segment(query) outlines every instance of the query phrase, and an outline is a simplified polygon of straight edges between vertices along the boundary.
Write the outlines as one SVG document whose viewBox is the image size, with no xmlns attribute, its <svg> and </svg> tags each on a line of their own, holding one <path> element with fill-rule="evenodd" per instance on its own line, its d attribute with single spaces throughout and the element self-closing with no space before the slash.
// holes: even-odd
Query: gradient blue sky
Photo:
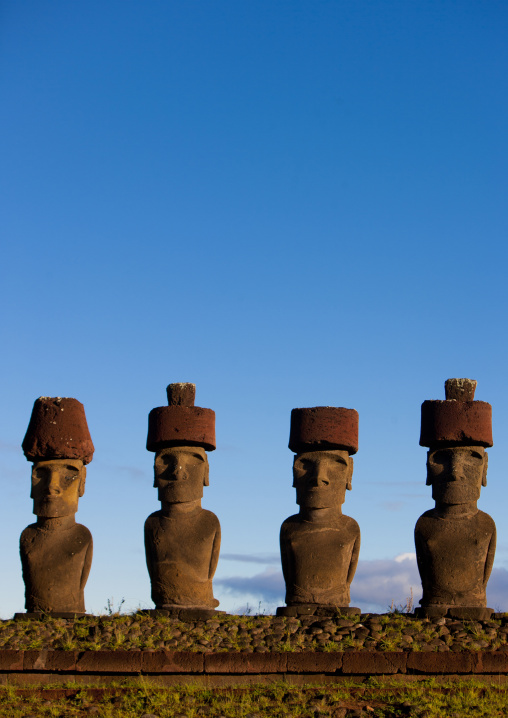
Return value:
<svg viewBox="0 0 508 718">
<path fill-rule="evenodd" d="M 211 475 L 202 505 L 218 514 L 224 538 L 214 589 L 225 610 L 240 610 L 246 603 L 269 611 L 283 600 L 277 542 L 280 523 L 296 510 L 288 439 L 291 408 L 329 404 L 356 408 L 360 414 L 360 449 L 344 511 L 358 520 L 363 534 L 360 567 L 352 588 L 353 604 L 381 610 L 420 589 L 413 558 L 413 527 L 419 515 L 434 504 L 425 481 L 425 450 L 418 445 L 421 401 L 444 397 L 443 380 L 456 375 L 478 379 L 477 398 L 493 403 L 494 443 L 480 506 L 497 520 L 499 544 L 489 598 L 492 607 L 508 609 L 508 528 L 506 522 L 508 459 L 507 305 L 508 5 L 501 1 L 277 0 L 116 0 L 83 2 L 3 0 L 0 5 L 0 117 L 2 233 L 1 287 L 0 430 L 2 617 L 24 608 L 18 550 L 18 534 L 31 521 L 30 468 L 19 449 L 36 396 L 74 396 L 84 403 L 96 450 L 77 518 L 94 534 L 95 556 L 86 592 L 87 610 L 99 613 L 110 599 L 129 608 L 152 606 L 143 550 L 143 522 L 159 506 L 153 484 L 153 455 L 145 450 L 148 411 L 165 403 L 165 386 L 174 380 L 197 383 L 197 404 L 216 410 L 218 450 L 210 455 Z"/>
</svg>

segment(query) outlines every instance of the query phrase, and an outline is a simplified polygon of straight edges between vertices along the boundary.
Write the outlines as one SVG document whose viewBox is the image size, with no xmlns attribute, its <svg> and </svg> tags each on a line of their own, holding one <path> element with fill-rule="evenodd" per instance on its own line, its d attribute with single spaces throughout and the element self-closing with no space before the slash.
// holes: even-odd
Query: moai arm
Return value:
<svg viewBox="0 0 508 718">
<path fill-rule="evenodd" d="M 211 557 L 209 571 L 209 579 L 212 579 L 215 573 L 217 566 L 219 557 L 221 541 L 221 532 L 220 525 L 217 521 L 217 529 L 214 537 Z"/>
<path fill-rule="evenodd" d="M 282 569 L 285 585 L 288 586 L 291 582 L 292 578 L 291 563 L 288 539 L 287 538 L 287 530 L 284 522 L 281 527 L 280 534 L 280 549 Z"/>
<path fill-rule="evenodd" d="M 485 564 L 483 584 L 485 588 L 489 579 L 493 566 L 496 547 L 496 530 L 495 525 L 494 527 L 487 553 L 487 556 Z"/>
<path fill-rule="evenodd" d="M 349 568 L 347 578 L 347 584 L 350 585 L 354 577 L 356 571 L 359 558 L 360 546 L 361 538 L 359 533 L 354 544 Z"/>
<path fill-rule="evenodd" d="M 423 601 L 427 601 L 435 592 L 435 583 L 436 581 L 432 567 L 433 563 L 429 546 L 429 530 L 432 535 L 433 528 L 429 526 L 429 520 L 432 524 L 432 514 L 433 510 L 423 513 L 418 520 L 415 526 L 414 537 L 417 566 L 422 586 L 423 594 Z"/>
<path fill-rule="evenodd" d="M 93 554 L 93 543 L 91 535 L 90 540 L 85 556 L 82 574 L 81 573 L 80 589 L 83 590 L 87 582 L 91 567 Z"/>
<path fill-rule="evenodd" d="M 25 588 L 29 585 L 29 572 L 27 556 L 25 543 L 26 539 L 26 535 L 29 527 L 27 527 L 22 533 L 20 539 L 20 556 L 22 567 L 22 575 Z M 25 601 L 25 607 L 28 611 L 27 601 Z M 28 598 L 26 590 L 25 592 L 26 599 Z"/>
<path fill-rule="evenodd" d="M 426 578 L 424 548 L 423 541 L 419 529 L 419 522 L 417 522 L 414 535 L 415 546 L 417 565 L 424 593 L 426 589 Z"/>
<path fill-rule="evenodd" d="M 146 561 L 148 572 L 151 579 L 153 572 L 153 561 L 151 539 L 151 532 L 148 527 L 148 518 L 144 526 L 144 540 Z"/>
</svg>

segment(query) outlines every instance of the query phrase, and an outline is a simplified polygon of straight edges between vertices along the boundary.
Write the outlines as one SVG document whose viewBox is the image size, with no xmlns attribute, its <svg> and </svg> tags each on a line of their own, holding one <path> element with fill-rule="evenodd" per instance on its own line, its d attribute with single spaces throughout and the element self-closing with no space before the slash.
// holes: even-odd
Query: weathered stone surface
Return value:
<svg viewBox="0 0 508 718">
<path fill-rule="evenodd" d="M 342 668 L 343 656 L 342 652 L 302 652 L 298 653 L 287 653 L 287 671 L 291 673 L 340 673 Z"/>
<path fill-rule="evenodd" d="M 478 621 L 482 621 L 489 620 L 493 614 L 493 609 L 474 606 L 451 606 L 448 610 L 447 617 L 469 621 L 473 620 Z"/>
<path fill-rule="evenodd" d="M 469 652 L 459 652 L 454 654 L 434 652 L 410 652 L 407 654 L 407 672 L 417 673 L 444 674 L 451 673 L 458 674 L 471 672 L 473 667 L 473 655 Z"/>
<path fill-rule="evenodd" d="M 0 652 L 0 671 L 22 671 L 23 667 L 24 651 L 9 649 L 2 649 Z"/>
<path fill-rule="evenodd" d="M 492 431 L 492 406 L 486 402 L 473 400 L 476 385 L 476 381 L 468 379 L 449 379 L 445 382 L 446 400 L 428 400 L 423 402 L 421 409 L 421 426 L 420 445 L 428 447 L 449 444 L 466 446 L 471 445 L 489 447 L 493 446 Z"/>
<path fill-rule="evenodd" d="M 147 443 L 147 450 L 156 452 L 171 446 L 200 446 L 209 451 L 216 449 L 215 428 L 215 412 L 210 409 L 194 406 L 195 390 L 195 385 L 188 383 L 174 383 L 167 386 L 168 406 L 153 408 L 149 415 Z"/>
<path fill-rule="evenodd" d="M 274 673 L 285 672 L 287 665 L 287 653 L 213 653 L 204 655 L 204 669 L 206 673 L 231 673 L 235 674 L 262 673 Z"/>
<path fill-rule="evenodd" d="M 25 606 L 27 611 L 60 612 L 72 612 L 85 613 L 84 590 L 91 566 L 92 556 L 92 536 L 85 526 L 75 523 L 73 515 L 62 519 L 39 519 L 37 523 L 30 525 L 22 532 L 20 540 L 20 550 L 25 586 Z"/>
<path fill-rule="evenodd" d="M 489 618 L 492 609 L 486 609 L 486 587 L 493 565 L 496 540 L 496 527 L 491 517 L 477 508 L 481 487 L 486 485 L 488 459 L 485 446 L 492 446 L 491 409 L 490 404 L 469 400 L 474 394 L 473 381 L 462 380 L 447 380 L 447 400 L 425 402 L 422 406 L 422 438 L 420 443 L 429 447 L 427 459 L 427 484 L 432 486 L 432 495 L 435 501 L 435 508 L 424 513 L 415 526 L 415 544 L 419 571 L 422 580 L 423 596 L 420 602 L 422 615 L 433 616 L 436 612 L 462 618 L 461 609 L 473 617 L 479 618 L 474 609 L 481 610 L 481 618 Z M 460 396 L 468 397 L 468 401 L 461 401 Z"/>
<path fill-rule="evenodd" d="M 30 650 L 24 651 L 23 666 L 24 671 L 58 671 L 73 672 L 76 668 L 76 662 L 79 655 L 77 651 L 45 650 Z"/>
<path fill-rule="evenodd" d="M 342 606 L 339 608 L 332 606 L 324 606 L 313 604 L 297 604 L 292 606 L 278 607 L 276 610 L 276 616 L 293 617 L 301 617 L 306 615 L 310 616 L 327 617 L 333 617 L 337 615 L 349 615 L 354 616 L 361 615 L 361 608 Z"/>
<path fill-rule="evenodd" d="M 465 378 L 451 378 L 445 381 L 445 396 L 446 400 L 473 401 L 477 384 L 476 380 L 473 380 Z"/>
<path fill-rule="evenodd" d="M 343 653 L 342 674 L 388 674 L 405 673 L 408 654 L 403 652 L 372 652 L 352 651 Z"/>
<path fill-rule="evenodd" d="M 156 451 L 169 446 L 201 446 L 210 452 L 216 448 L 215 431 L 215 413 L 209 409 L 177 405 L 154 408 L 149 415 L 149 431 L 147 441 L 147 450 Z"/>
<path fill-rule="evenodd" d="M 28 612 L 85 613 L 84 589 L 90 570 L 93 550 L 91 534 L 87 528 L 74 522 L 79 499 L 85 492 L 86 464 L 93 457 L 93 448 L 82 404 L 75 399 L 42 397 L 36 401 L 23 447 L 28 459 L 33 458 L 31 498 L 35 501 L 33 511 L 37 516 L 37 522 L 26 527 L 20 536 L 20 554 L 25 585 L 25 607 Z"/>
<path fill-rule="evenodd" d="M 44 621 L 48 618 L 53 618 L 57 619 L 59 618 L 67 620 L 73 620 L 84 617 L 87 613 L 83 612 L 60 612 L 56 611 L 46 612 L 37 611 L 35 612 L 31 612 L 15 613 L 13 619 L 16 621 L 29 621 L 33 620 Z"/>
<path fill-rule="evenodd" d="M 142 670 L 146 673 L 202 673 L 204 668 L 204 653 L 189 652 L 181 652 L 158 651 L 156 652 L 142 652 Z"/>
<path fill-rule="evenodd" d="M 48 650 L 37 651 L 1 650 L 0 655 L 0 670 L 9 681 L 16 682 L 16 675 L 24 685 L 31 682 L 31 675 L 38 674 L 48 683 L 53 683 L 59 674 L 78 675 L 80 684 L 85 675 L 105 677 L 109 674 L 118 678 L 144 674 L 148 676 L 196 676 L 203 673 L 211 678 L 215 676 L 268 676 L 279 677 L 300 675 L 304 681 L 306 676 L 314 680 L 319 676 L 343 676 L 353 680 L 357 677 L 398 675 L 398 677 L 431 675 L 450 676 L 466 675 L 473 676 L 506 676 L 508 672 L 508 654 L 504 651 L 466 651 L 450 653 L 414 651 L 406 652 L 383 652 L 347 651 L 343 653 L 306 652 L 296 653 L 248 653 L 235 651 L 227 653 L 205 653 L 157 651 L 76 651 Z"/>
<path fill-rule="evenodd" d="M 480 673 L 493 674 L 497 673 L 504 674 L 508 673 L 508 653 L 500 651 L 479 651 L 472 655 L 473 661 L 472 673 Z"/>
<path fill-rule="evenodd" d="M 152 587 L 152 597 L 157 609 L 175 610 L 185 608 L 214 609 L 219 603 L 213 596 L 212 581 L 218 561 L 220 546 L 220 524 L 215 514 L 200 507 L 204 487 L 209 484 L 207 451 L 215 448 L 215 413 L 211 410 L 193 406 L 194 396 L 193 384 L 170 384 L 167 390 L 170 406 L 157 408 L 150 412 L 147 448 L 156 452 L 154 467 L 155 484 L 162 509 L 149 516 L 145 523 L 145 541 L 146 559 Z"/>
<path fill-rule="evenodd" d="M 312 607 L 327 607 L 333 611 L 350 605 L 350 586 L 358 561 L 360 542 L 360 530 L 355 520 L 341 513 L 346 490 L 351 488 L 353 461 L 349 455 L 357 450 L 358 412 L 337 407 L 315 407 L 311 409 L 292 410 L 290 447 L 294 450 L 307 447 L 294 458 L 293 473 L 299 513 L 286 519 L 282 525 L 280 535 L 281 560 L 286 587 L 286 603 L 289 608 L 302 606 L 303 610 L 295 614 L 312 613 Z"/>
<path fill-rule="evenodd" d="M 212 578 L 217 565 L 220 546 L 220 527 L 217 517 L 211 512 L 196 506 L 194 510 L 187 513 L 174 511 L 165 512 L 161 510 L 151 515 L 145 523 L 145 543 L 147 563 L 152 585 L 152 599 L 158 608 L 190 606 L 215 608 L 219 602 L 213 597 Z"/>
<path fill-rule="evenodd" d="M 182 405 L 183 406 L 194 406 L 196 388 L 194 383 L 173 383 L 168 385 L 166 390 L 167 394 L 168 404 L 170 406 Z"/>
<path fill-rule="evenodd" d="M 79 654 L 76 663 L 76 669 L 78 672 L 105 673 L 120 673 L 141 672 L 142 668 L 142 652 L 116 651 L 87 651 Z"/>
<path fill-rule="evenodd" d="M 85 650 L 93 645 L 102 650 L 154 651 L 192 651 L 198 653 L 272 650 L 284 650 L 289 657 L 302 652 L 329 655 L 356 650 L 381 652 L 388 642 L 396 651 L 415 652 L 442 650 L 459 651 L 474 650 L 508 652 L 508 614 L 503 614 L 495 620 L 477 621 L 453 619 L 447 616 L 430 620 L 417 618 L 412 614 L 390 614 L 383 616 L 362 615 L 361 623 L 336 616 L 332 618 L 327 617 L 275 618 L 269 615 L 251 616 L 234 616 L 212 611 L 213 619 L 204 620 L 202 615 L 182 625 L 185 608 L 178 614 L 149 612 L 130 616 L 89 616 L 78 622 L 47 617 L 43 620 L 25 620 L 23 625 L 9 621 L 0 621 L 0 643 L 3 647 L 0 655 L 11 649 L 28 649 L 34 645 L 43 645 L 48 649 L 59 650 L 71 640 L 78 650 Z M 123 637 L 120 650 L 118 646 L 119 634 Z"/>
<path fill-rule="evenodd" d="M 203 621 L 207 621 L 225 614 L 225 612 L 212 609 L 190 608 L 183 608 L 180 606 L 173 606 L 175 607 L 160 609 L 145 609 L 138 611 L 138 615 L 147 615 L 156 618 L 165 617 L 176 618 L 184 622 Z"/>
</svg>

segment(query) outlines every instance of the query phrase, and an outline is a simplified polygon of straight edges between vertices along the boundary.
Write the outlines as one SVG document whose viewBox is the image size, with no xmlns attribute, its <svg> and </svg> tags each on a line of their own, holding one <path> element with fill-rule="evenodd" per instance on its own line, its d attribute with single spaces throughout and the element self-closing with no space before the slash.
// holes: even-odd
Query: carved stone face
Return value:
<svg viewBox="0 0 508 718">
<path fill-rule="evenodd" d="M 351 480 L 353 469 L 353 460 L 345 450 L 325 450 L 304 452 L 295 457 L 293 467 L 293 485 L 296 489 L 296 501 L 302 508 L 338 508 L 345 502 L 345 489 L 351 489 Z"/>
<path fill-rule="evenodd" d="M 158 488 L 158 500 L 165 503 L 182 503 L 196 500 L 203 497 L 203 486 L 208 485 L 208 476 L 209 468 L 207 456 L 205 450 L 200 447 L 184 447 L 169 447 L 156 453 L 154 465 L 154 487 Z"/>
<path fill-rule="evenodd" d="M 428 452 L 427 465 L 427 484 L 432 485 L 432 495 L 434 500 L 439 503 L 452 505 L 472 502 L 476 502 L 480 498 L 481 485 L 486 486 L 486 478 L 488 457 L 483 447 L 471 446 L 460 447 L 440 448 Z"/>
<path fill-rule="evenodd" d="M 34 501 L 33 513 L 40 517 L 49 518 L 56 518 L 71 515 L 77 512 L 79 498 L 84 494 L 86 473 L 86 469 L 81 460 L 73 459 L 54 459 L 35 462 L 32 469 L 32 480 L 31 497 Z"/>
</svg>

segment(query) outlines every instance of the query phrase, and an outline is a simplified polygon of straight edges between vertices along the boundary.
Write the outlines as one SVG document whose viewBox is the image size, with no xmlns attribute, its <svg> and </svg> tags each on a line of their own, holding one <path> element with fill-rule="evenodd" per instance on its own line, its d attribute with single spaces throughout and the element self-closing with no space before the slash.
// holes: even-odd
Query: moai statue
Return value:
<svg viewBox="0 0 508 718">
<path fill-rule="evenodd" d="M 296 500 L 301 510 L 283 522 L 280 534 L 281 561 L 286 587 L 286 607 L 278 607 L 277 615 L 293 616 L 306 614 L 327 615 L 338 612 L 359 615 L 360 609 L 350 607 L 350 586 L 356 570 L 360 547 L 360 530 L 357 521 L 341 513 L 346 491 L 352 489 L 353 460 L 350 456 L 358 450 L 358 414 L 355 410 L 338 407 L 316 407 L 292 409 L 289 448 L 296 453 L 293 465 L 293 485 L 296 489 Z"/>
<path fill-rule="evenodd" d="M 209 486 L 209 467 L 206 451 L 215 450 L 215 413 L 210 409 L 194 406 L 195 384 L 175 383 L 167 386 L 168 406 L 155 408 L 149 414 L 147 449 L 155 453 L 154 470 L 154 487 L 158 489 L 158 497 L 162 508 L 148 517 L 145 523 L 145 545 L 147 566 L 151 581 L 152 599 L 158 611 L 163 610 L 176 614 L 182 609 L 194 609 L 213 612 L 220 602 L 213 597 L 212 579 L 217 566 L 220 548 L 220 524 L 215 514 L 201 507 L 204 486 Z"/>
<path fill-rule="evenodd" d="M 426 512 L 418 519 L 415 529 L 415 542 L 418 567 L 422 582 L 423 594 L 417 614 L 430 617 L 449 615 L 456 618 L 485 619 L 491 617 L 492 609 L 486 608 L 486 587 L 493 565 L 496 542 L 496 527 L 491 517 L 477 508 L 481 487 L 486 485 L 488 455 L 484 449 L 493 445 L 492 436 L 491 405 L 482 401 L 473 401 L 477 382 L 467 379 L 450 379 L 445 382 L 446 400 L 424 401 L 421 410 L 421 445 L 429 448 L 427 456 L 427 485 L 431 485 L 435 508 Z"/>
<path fill-rule="evenodd" d="M 41 397 L 35 401 L 30 421 L 22 446 L 26 459 L 33 462 L 31 497 L 33 501 L 33 512 L 37 517 L 37 522 L 26 527 L 20 536 L 20 551 L 25 589 L 25 607 L 27 612 L 81 615 L 85 613 L 84 590 L 91 567 L 93 546 L 90 530 L 74 521 L 79 499 L 85 492 L 86 465 L 92 460 L 94 448 L 87 425 L 83 404 L 73 398 Z"/>
</svg>

